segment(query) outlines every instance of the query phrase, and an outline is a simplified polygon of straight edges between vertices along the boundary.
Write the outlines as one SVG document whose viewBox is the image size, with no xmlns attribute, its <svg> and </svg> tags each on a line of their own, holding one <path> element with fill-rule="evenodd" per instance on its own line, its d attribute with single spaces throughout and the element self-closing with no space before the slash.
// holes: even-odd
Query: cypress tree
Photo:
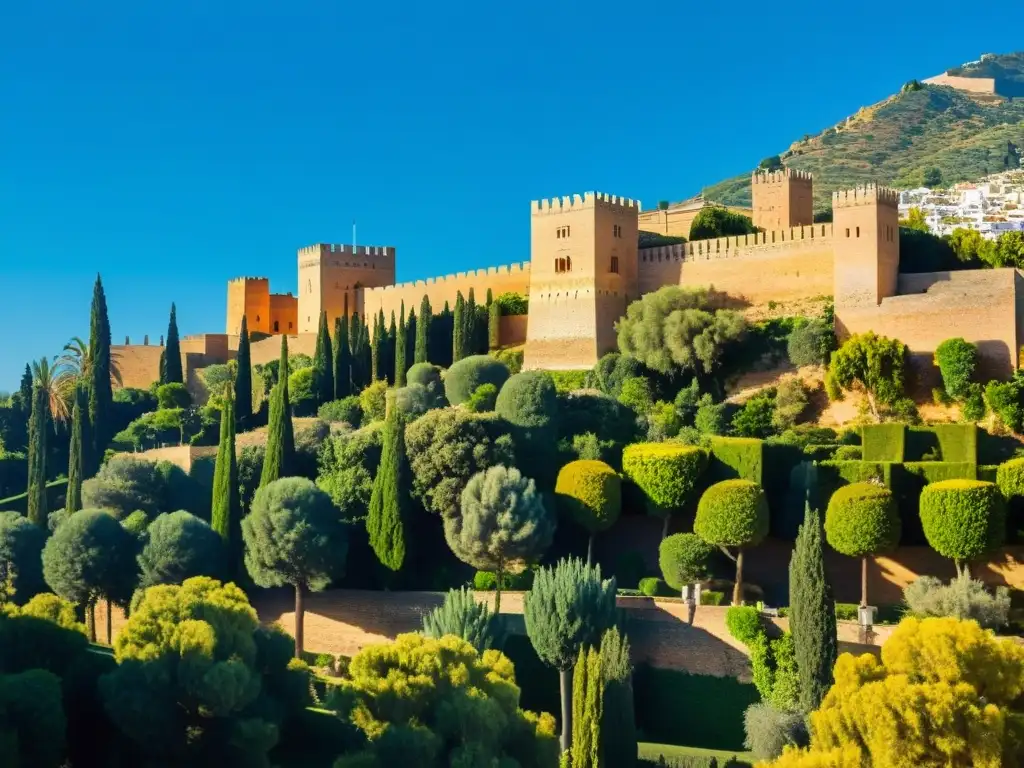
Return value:
<svg viewBox="0 0 1024 768">
<path fill-rule="evenodd" d="M 89 450 L 82 455 L 87 477 L 93 475 L 98 469 L 110 436 L 111 413 L 113 398 L 111 379 L 111 336 L 105 295 L 100 276 L 97 274 L 91 309 L 89 355 L 91 376 L 89 387 L 89 424 L 91 429 Z"/>
<path fill-rule="evenodd" d="M 382 310 L 379 316 L 375 317 L 373 334 L 371 342 L 371 381 L 376 381 L 386 378 L 386 373 L 384 361 L 385 351 L 387 346 L 386 331 L 384 324 Z"/>
<path fill-rule="evenodd" d="M 837 633 L 834 598 L 824 567 L 821 523 L 818 516 L 806 503 L 805 516 L 797 537 L 789 568 L 790 588 L 790 627 L 794 644 L 798 675 L 800 706 L 805 713 L 816 710 L 832 684 L 834 666 L 837 659 Z"/>
<path fill-rule="evenodd" d="M 414 359 L 415 363 L 429 362 L 429 344 L 431 320 L 431 308 L 428 296 L 424 295 L 421 300 L 420 309 L 417 318 Z"/>
<path fill-rule="evenodd" d="M 401 313 L 395 343 L 395 356 L 394 360 L 395 378 L 394 383 L 396 387 L 402 387 L 406 386 L 406 372 L 408 367 L 406 363 L 406 354 L 407 332 L 405 320 L 404 300 L 401 304 Z"/>
<path fill-rule="evenodd" d="M 247 317 L 243 315 L 241 326 L 239 344 L 236 359 L 236 374 L 234 384 L 234 409 L 236 421 L 236 431 L 243 431 L 248 424 L 253 412 L 252 399 L 252 371 L 250 341 L 247 325 Z"/>
<path fill-rule="evenodd" d="M 282 348 L 278 374 L 278 382 L 274 389 L 271 400 L 264 462 L 260 482 L 260 488 L 282 477 L 291 476 L 294 470 L 294 457 L 295 447 L 288 388 L 288 357 L 287 336 L 282 334 Z"/>
<path fill-rule="evenodd" d="M 593 647 L 586 650 L 581 647 L 574 671 L 573 680 L 573 714 L 571 760 L 572 768 L 598 768 L 600 763 L 600 748 L 601 726 L 604 681 L 602 672 L 601 655 Z"/>
<path fill-rule="evenodd" d="M 334 396 L 334 359 L 326 311 L 321 312 L 315 350 L 313 370 L 313 383 L 314 395 L 318 404 L 329 402 Z"/>
<path fill-rule="evenodd" d="M 220 438 L 214 473 L 211 522 L 211 526 L 224 540 L 229 560 L 228 574 L 232 577 L 238 572 L 241 561 L 240 503 L 237 461 L 235 449 L 235 408 L 230 392 L 227 392 L 221 415 Z"/>
<path fill-rule="evenodd" d="M 454 322 L 452 340 L 452 363 L 457 362 L 465 356 L 465 302 L 461 293 L 462 292 L 458 292 L 454 312 Z"/>
<path fill-rule="evenodd" d="M 637 761 L 637 735 L 635 722 L 629 640 L 613 626 L 602 637 L 600 649 L 602 674 L 604 682 L 600 736 L 600 753 L 603 765 L 627 768 L 634 768 Z"/>
<path fill-rule="evenodd" d="M 352 389 L 350 394 L 358 394 L 365 386 L 362 367 L 361 332 L 361 325 L 358 312 L 353 312 L 350 318 L 348 335 L 351 354 L 350 365 Z"/>
<path fill-rule="evenodd" d="M 28 479 L 27 517 L 41 528 L 47 529 L 46 468 L 48 408 L 48 399 L 46 391 L 37 380 L 33 387 L 29 428 Z"/>
<path fill-rule="evenodd" d="M 184 383 L 178 330 L 176 319 L 176 306 L 172 303 L 165 348 L 164 378 L 162 383 Z"/>
<path fill-rule="evenodd" d="M 32 405 L 33 383 L 33 377 L 30 364 L 26 363 L 19 387 L 19 396 L 20 406 L 24 414 L 26 424 L 30 416 Z"/>
<path fill-rule="evenodd" d="M 479 354 L 477 346 L 479 335 L 477 331 L 478 315 L 474 289 L 471 287 L 469 291 L 463 317 L 465 325 L 463 331 L 463 357 Z"/>
<path fill-rule="evenodd" d="M 385 424 L 381 459 L 372 490 L 367 521 L 369 543 L 382 564 L 392 571 L 398 571 L 403 565 L 406 555 L 405 521 L 406 517 L 406 490 L 408 486 L 408 474 L 403 421 L 397 407 L 389 403 Z"/>
<path fill-rule="evenodd" d="M 66 497 L 66 509 L 69 514 L 75 512 L 82 508 L 81 499 L 81 491 L 84 471 L 83 458 L 84 436 L 86 432 L 83 422 L 87 417 L 87 406 L 83 408 L 81 389 L 76 387 L 74 394 L 74 403 L 72 417 L 72 428 L 69 452 L 68 482 Z"/>
<path fill-rule="evenodd" d="M 501 310 L 500 306 L 497 302 L 493 302 L 489 305 L 488 312 L 488 322 L 487 326 L 488 338 L 488 346 L 490 350 L 497 350 L 500 346 L 500 328 Z"/>
<path fill-rule="evenodd" d="M 349 348 L 348 331 L 349 324 L 345 318 L 338 317 L 335 324 L 334 365 L 334 384 L 335 388 L 334 395 L 335 399 L 341 399 L 351 394 L 351 353 Z"/>
<path fill-rule="evenodd" d="M 394 385 L 396 381 L 396 372 L 395 367 L 397 351 L 397 340 L 399 330 L 395 313 L 392 309 L 387 338 L 388 342 L 385 352 L 385 363 L 387 370 L 387 380 L 390 385 Z"/>
<path fill-rule="evenodd" d="M 416 313 L 414 309 L 410 308 L 409 314 L 406 319 L 405 342 L 405 348 L 406 370 L 412 365 L 416 342 L 418 321 Z"/>
<path fill-rule="evenodd" d="M 359 357 L 353 356 L 353 369 L 355 369 L 357 359 L 360 372 L 360 381 L 359 386 L 353 385 L 353 393 L 360 392 L 371 383 L 372 361 L 372 350 L 369 335 L 369 328 L 365 322 L 360 324 L 359 333 Z"/>
</svg>

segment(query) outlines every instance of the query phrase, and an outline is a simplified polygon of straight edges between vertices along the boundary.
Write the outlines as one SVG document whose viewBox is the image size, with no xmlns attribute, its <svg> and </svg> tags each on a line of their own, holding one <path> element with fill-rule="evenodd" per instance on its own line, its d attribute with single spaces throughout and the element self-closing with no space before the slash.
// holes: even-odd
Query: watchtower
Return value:
<svg viewBox="0 0 1024 768">
<path fill-rule="evenodd" d="M 241 327 L 242 317 L 247 316 L 247 326 L 249 333 L 271 334 L 271 315 L 269 281 L 266 277 L 240 277 L 229 281 L 227 289 L 227 312 L 226 333 L 230 335 L 239 335 Z"/>
<path fill-rule="evenodd" d="M 899 235 L 898 192 L 871 184 L 850 190 L 833 193 L 834 300 L 837 312 L 843 307 L 876 307 L 884 298 L 896 295 L 899 264 Z"/>
<path fill-rule="evenodd" d="M 347 296 L 350 311 L 356 310 L 361 304 L 360 288 L 388 286 L 395 284 L 395 248 L 383 246 L 364 246 L 318 244 L 298 249 L 299 294 L 298 299 L 298 333 L 317 333 L 321 311 L 327 311 L 329 329 L 333 327 L 335 319 L 344 315 Z"/>
<path fill-rule="evenodd" d="M 767 172 L 754 171 L 751 182 L 752 194 L 753 224 L 762 230 L 770 231 L 813 224 L 813 184 L 811 175 L 805 172 L 787 168 L 779 171 Z"/>
<path fill-rule="evenodd" d="M 615 348 L 614 321 L 624 314 L 627 304 L 638 297 L 637 259 L 639 202 L 606 194 L 591 192 L 583 195 L 531 202 L 531 252 L 529 316 L 524 361 L 524 368 L 577 369 L 592 367 L 599 357 Z"/>
</svg>

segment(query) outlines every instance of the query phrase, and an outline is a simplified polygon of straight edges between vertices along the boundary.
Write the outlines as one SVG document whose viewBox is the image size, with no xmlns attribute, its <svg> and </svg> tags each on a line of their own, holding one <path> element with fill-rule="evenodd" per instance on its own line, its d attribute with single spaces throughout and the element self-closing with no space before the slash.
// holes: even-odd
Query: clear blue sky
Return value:
<svg viewBox="0 0 1024 768">
<path fill-rule="evenodd" d="M 397 246 L 400 281 L 529 259 L 528 201 L 593 189 L 641 199 L 648 208 L 661 199 L 681 199 L 726 176 L 750 169 L 757 161 L 891 93 L 910 78 L 928 76 L 984 53 L 1020 48 L 1020 26 L 941 0 L 909 13 L 887 5 L 837 12 L 819 2 L 600 2 L 418 3 L 286 2 L 59 2 L 5 2 L 0 34 L 0 389 L 14 389 L 26 360 L 56 354 L 71 335 L 87 336 L 92 281 L 103 273 L 115 343 L 165 333 L 170 303 L 177 302 L 181 333 L 221 332 L 225 321 L 225 282 L 234 275 L 267 275 L 275 291 L 295 291 L 297 247 L 320 241 L 349 242 L 355 217 L 359 243 Z"/>
</svg>

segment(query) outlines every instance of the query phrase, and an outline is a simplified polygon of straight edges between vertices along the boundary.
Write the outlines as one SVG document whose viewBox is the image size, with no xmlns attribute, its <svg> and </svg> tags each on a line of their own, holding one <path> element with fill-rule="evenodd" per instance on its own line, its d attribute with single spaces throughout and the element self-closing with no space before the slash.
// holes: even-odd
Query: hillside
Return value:
<svg viewBox="0 0 1024 768">
<path fill-rule="evenodd" d="M 872 106 L 861 108 L 856 114 L 814 136 L 804 137 L 779 156 L 786 166 L 814 173 L 817 209 L 828 209 L 831 191 L 873 181 L 901 188 L 921 186 L 925 169 L 939 168 L 943 184 L 974 180 L 991 173 L 1021 166 L 1024 155 L 1024 99 L 978 98 L 946 86 L 925 85 L 914 81 L 892 96 Z M 704 188 L 704 198 L 732 205 L 750 205 L 750 174 L 744 174 Z M 1024 79 L 1024 53 L 985 58 L 984 69 L 971 69 L 971 76 L 983 76 L 997 66 L 1002 80 Z"/>
</svg>

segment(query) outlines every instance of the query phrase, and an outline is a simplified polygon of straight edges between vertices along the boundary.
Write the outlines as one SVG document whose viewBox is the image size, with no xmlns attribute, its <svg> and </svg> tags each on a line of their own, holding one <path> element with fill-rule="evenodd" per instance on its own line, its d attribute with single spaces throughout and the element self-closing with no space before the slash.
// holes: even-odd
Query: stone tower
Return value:
<svg viewBox="0 0 1024 768">
<path fill-rule="evenodd" d="M 770 231 L 813 224 L 813 187 L 811 174 L 793 169 L 784 169 L 780 171 L 768 172 L 754 172 L 752 176 L 752 194 L 753 224 L 762 230 Z"/>
<path fill-rule="evenodd" d="M 239 277 L 228 282 L 226 334 L 235 335 L 240 333 L 242 317 L 247 316 L 247 326 L 250 333 L 271 334 L 271 317 L 269 280 L 264 277 Z"/>
<path fill-rule="evenodd" d="M 614 321 L 623 315 L 629 302 L 638 298 L 638 202 L 601 193 L 586 193 L 586 195 L 531 202 L 531 255 L 529 311 L 524 369 L 580 369 L 592 367 L 600 356 L 615 349 Z"/>
<path fill-rule="evenodd" d="M 395 284 L 395 247 L 318 244 L 298 250 L 299 295 L 298 300 L 298 333 L 318 333 L 320 312 L 326 309 L 329 328 L 333 328 L 335 319 L 343 315 L 346 295 L 350 311 L 362 311 L 360 288 L 388 286 Z"/>
<path fill-rule="evenodd" d="M 837 318 L 841 323 L 842 308 L 877 307 L 884 298 L 896 295 L 899 260 L 898 192 L 871 184 L 850 190 L 833 193 L 833 208 L 834 296 Z"/>
</svg>

